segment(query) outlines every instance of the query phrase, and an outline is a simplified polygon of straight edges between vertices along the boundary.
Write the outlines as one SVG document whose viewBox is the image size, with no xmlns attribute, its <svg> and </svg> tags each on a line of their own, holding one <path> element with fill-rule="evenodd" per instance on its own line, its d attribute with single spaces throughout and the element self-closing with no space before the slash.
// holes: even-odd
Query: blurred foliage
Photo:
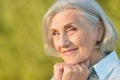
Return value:
<svg viewBox="0 0 120 80">
<path fill-rule="evenodd" d="M 53 64 L 62 60 L 54 57 L 48 56 L 44 53 L 44 49 L 43 46 L 44 46 L 42 38 L 42 32 L 41 34 L 42 28 L 42 20 L 44 15 L 48 9 L 55 1 L 56 0 L 0 0 L 0 80 L 48 80 L 51 78 L 53 71 Z M 115 25 L 118 32 L 120 35 L 120 22 L 119 24 L 120 16 L 120 9 L 119 11 L 120 5 L 120 0 L 98 0 L 98 1 L 101 5 L 105 11 L 111 19 Z"/>
</svg>

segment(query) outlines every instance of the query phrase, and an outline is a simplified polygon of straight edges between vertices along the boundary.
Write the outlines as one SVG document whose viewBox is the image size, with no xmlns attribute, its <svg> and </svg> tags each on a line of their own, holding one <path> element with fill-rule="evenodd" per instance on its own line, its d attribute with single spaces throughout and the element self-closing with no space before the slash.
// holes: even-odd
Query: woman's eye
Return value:
<svg viewBox="0 0 120 80">
<path fill-rule="evenodd" d="M 74 27 L 72 27 L 67 30 L 69 31 L 76 31 L 78 29 Z"/>
<path fill-rule="evenodd" d="M 59 35 L 59 32 L 55 31 L 53 33 L 52 31 L 52 36 L 56 36 Z"/>
</svg>

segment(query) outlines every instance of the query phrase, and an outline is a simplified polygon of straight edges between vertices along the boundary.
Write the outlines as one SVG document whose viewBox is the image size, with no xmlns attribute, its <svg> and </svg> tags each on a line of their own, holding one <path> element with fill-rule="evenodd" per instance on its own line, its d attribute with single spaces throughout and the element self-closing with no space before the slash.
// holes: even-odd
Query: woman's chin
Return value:
<svg viewBox="0 0 120 80">
<path fill-rule="evenodd" d="M 65 63 L 67 64 L 76 65 L 81 63 L 82 62 L 72 61 L 66 61 Z"/>
</svg>

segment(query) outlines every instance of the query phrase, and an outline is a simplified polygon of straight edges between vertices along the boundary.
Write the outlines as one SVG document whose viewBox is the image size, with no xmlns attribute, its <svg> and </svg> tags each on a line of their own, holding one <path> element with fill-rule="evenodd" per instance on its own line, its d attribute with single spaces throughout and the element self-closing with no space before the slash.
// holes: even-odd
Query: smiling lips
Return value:
<svg viewBox="0 0 120 80">
<path fill-rule="evenodd" d="M 66 50 L 62 53 L 66 56 L 69 56 L 74 55 L 76 50 L 78 50 L 78 48 L 75 48 L 73 49 Z"/>
</svg>

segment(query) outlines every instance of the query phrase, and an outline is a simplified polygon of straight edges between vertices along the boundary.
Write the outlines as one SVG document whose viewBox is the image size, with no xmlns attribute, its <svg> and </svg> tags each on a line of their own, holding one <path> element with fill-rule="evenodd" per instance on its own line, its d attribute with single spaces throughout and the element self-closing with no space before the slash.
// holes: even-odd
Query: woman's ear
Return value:
<svg viewBox="0 0 120 80">
<path fill-rule="evenodd" d="M 104 29 L 105 31 L 104 26 L 104 25 L 102 21 L 99 21 L 98 25 L 97 26 L 97 33 L 98 31 L 97 37 L 97 41 L 101 43 L 103 39 L 104 35 Z"/>
</svg>

